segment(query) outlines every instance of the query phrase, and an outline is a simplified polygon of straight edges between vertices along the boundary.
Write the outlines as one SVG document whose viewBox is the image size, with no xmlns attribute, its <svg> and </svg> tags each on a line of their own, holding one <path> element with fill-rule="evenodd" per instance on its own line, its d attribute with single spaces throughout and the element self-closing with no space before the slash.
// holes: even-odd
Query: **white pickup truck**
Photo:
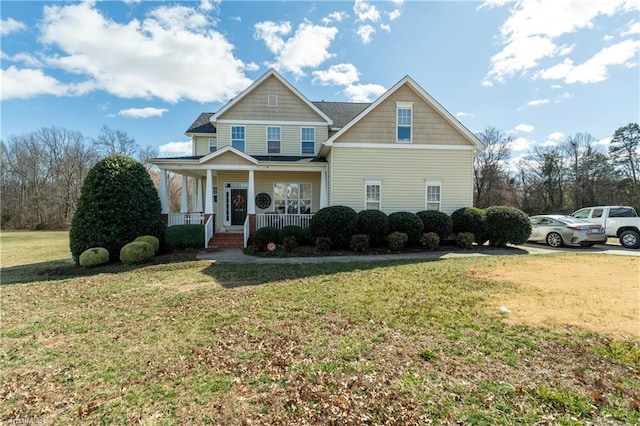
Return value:
<svg viewBox="0 0 640 426">
<path fill-rule="evenodd" d="M 594 207 L 589 207 L 578 210 L 571 215 L 574 217 L 592 223 L 600 224 L 605 230 L 607 236 L 619 238 L 622 247 L 635 249 L 640 248 L 640 218 L 633 207 L 625 206 L 596 206 Z"/>
</svg>

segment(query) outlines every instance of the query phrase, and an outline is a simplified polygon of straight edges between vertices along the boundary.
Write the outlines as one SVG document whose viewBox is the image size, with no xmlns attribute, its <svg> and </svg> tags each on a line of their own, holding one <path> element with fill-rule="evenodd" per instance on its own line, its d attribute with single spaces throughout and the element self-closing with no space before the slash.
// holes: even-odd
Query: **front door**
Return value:
<svg viewBox="0 0 640 426">
<path fill-rule="evenodd" d="M 230 188 L 230 207 L 231 225 L 244 225 L 245 220 L 247 211 L 247 189 Z"/>
</svg>

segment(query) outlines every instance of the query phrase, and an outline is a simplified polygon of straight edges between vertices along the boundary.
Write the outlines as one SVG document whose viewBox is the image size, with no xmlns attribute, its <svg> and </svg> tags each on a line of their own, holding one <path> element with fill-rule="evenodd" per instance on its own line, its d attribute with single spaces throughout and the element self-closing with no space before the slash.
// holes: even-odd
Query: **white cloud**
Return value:
<svg viewBox="0 0 640 426">
<path fill-rule="evenodd" d="M 217 10 L 222 0 L 201 0 L 200 5 L 199 7 L 204 11 L 208 11 Z"/>
<path fill-rule="evenodd" d="M 553 132 L 547 136 L 547 139 L 553 141 L 557 142 L 562 140 L 565 138 L 565 134 L 561 132 L 557 131 L 559 132 Z"/>
<path fill-rule="evenodd" d="M 624 36 L 636 34 L 640 34 L 640 22 L 630 22 L 627 29 L 620 35 Z"/>
<path fill-rule="evenodd" d="M 252 72 L 257 71 L 260 69 L 260 66 L 254 62 L 250 62 L 252 63 L 245 64 L 244 70 Z"/>
<path fill-rule="evenodd" d="M 606 41 L 611 41 L 614 37 L 613 35 L 607 34 L 603 36 L 603 41 L 608 42 Z"/>
<path fill-rule="evenodd" d="M 42 66 L 42 64 L 40 60 L 34 56 L 28 53 L 24 52 L 18 53 L 12 56 L 7 55 L 3 52 L 0 52 L 0 58 L 6 61 L 21 63 L 26 66 L 30 68 L 38 68 Z"/>
<path fill-rule="evenodd" d="M 548 99 L 536 99 L 538 100 L 533 100 L 526 103 L 527 106 L 534 106 L 543 105 L 548 103 L 551 101 Z"/>
<path fill-rule="evenodd" d="M 530 149 L 532 145 L 532 141 L 526 138 L 522 137 L 519 137 L 514 139 L 508 144 L 510 149 L 515 152 L 520 151 L 526 151 Z"/>
<path fill-rule="evenodd" d="M 333 22 L 341 22 L 348 17 L 348 16 L 347 12 L 343 11 L 334 11 L 322 19 L 322 22 L 326 25 L 327 25 Z"/>
<path fill-rule="evenodd" d="M 370 43 L 372 39 L 372 36 L 375 32 L 376 31 L 374 27 L 368 24 L 366 25 L 362 25 L 358 27 L 357 33 L 360 37 L 362 42 L 366 44 Z"/>
<path fill-rule="evenodd" d="M 383 86 L 375 84 L 359 84 L 357 85 L 350 85 L 345 88 L 344 92 L 351 102 L 370 102 L 377 98 L 381 95 L 387 91 Z"/>
<path fill-rule="evenodd" d="M 525 75 L 531 70 L 539 67 L 541 60 L 566 55 L 573 50 L 572 46 L 558 46 L 555 41 L 564 35 L 593 28 L 595 19 L 601 16 L 609 16 L 634 10 L 640 10 L 640 3 L 626 0 L 591 1 L 575 0 L 556 1 L 552 0 L 521 0 L 514 3 L 511 8 L 509 17 L 500 27 L 503 49 L 491 58 L 491 67 L 486 78 L 500 82 L 515 75 Z M 486 2 L 479 8 L 505 5 L 502 0 L 491 0 Z"/>
<path fill-rule="evenodd" d="M 9 35 L 8 34 L 26 29 L 28 27 L 24 23 L 17 21 L 12 18 L 8 18 L 5 20 L 0 20 L 0 34 L 3 36 Z"/>
<path fill-rule="evenodd" d="M 394 20 L 396 19 L 400 16 L 401 12 L 399 9 L 397 9 L 390 12 L 388 13 L 389 19 L 393 21 Z"/>
<path fill-rule="evenodd" d="M 381 15 L 378 9 L 373 5 L 364 0 L 355 0 L 353 10 L 356 16 L 356 22 L 364 22 L 366 21 L 379 22 L 381 18 Z"/>
<path fill-rule="evenodd" d="M 84 2 L 79 4 L 46 6 L 41 26 L 41 39 L 44 44 L 56 46 L 63 53 L 46 59 L 47 64 L 75 75 L 72 79 L 85 78 L 86 84 L 124 98 L 147 98 L 156 97 L 169 102 L 176 102 L 182 99 L 189 99 L 201 102 L 225 101 L 246 87 L 251 81 L 243 75 L 244 63 L 233 55 L 234 46 L 228 42 L 222 34 L 212 30 L 210 19 L 192 8 L 182 6 L 160 7 L 150 10 L 143 19 L 120 23 L 103 15 L 95 7 L 95 2 Z M 127 43 L 114 43 L 114 40 L 127 40 Z"/>
<path fill-rule="evenodd" d="M 13 66 L 6 69 L 0 69 L 0 80 L 2 83 L 1 100 L 17 99 L 25 99 L 40 95 L 51 95 L 62 96 L 70 94 L 70 88 L 54 78 L 46 75 L 41 70 L 35 69 L 20 69 Z"/>
<path fill-rule="evenodd" d="M 594 83 L 603 81 L 608 78 L 608 68 L 613 65 L 633 66 L 637 65 L 637 53 L 640 52 L 640 40 L 635 40 L 629 39 L 604 48 L 597 53 L 592 57 L 581 64 L 575 65 L 571 59 L 567 58 L 561 63 L 550 68 L 539 71 L 535 76 L 544 79 L 553 79 L 564 80 L 566 84 L 583 83 Z"/>
<path fill-rule="evenodd" d="M 515 126 L 514 130 L 518 132 L 531 133 L 534 129 L 535 131 L 535 127 L 532 125 L 522 123 Z"/>
<path fill-rule="evenodd" d="M 267 21 L 255 25 L 255 38 L 264 40 L 271 52 L 276 55 L 275 62 L 269 63 L 269 65 L 283 72 L 291 71 L 297 76 L 304 75 L 303 67 L 316 67 L 334 55 L 328 52 L 329 47 L 338 32 L 337 28 L 314 25 L 306 21 L 299 25 L 294 35 L 287 40 L 282 39 L 291 31 L 291 25 L 287 22 L 280 25 Z"/>
<path fill-rule="evenodd" d="M 472 113 L 463 112 L 459 112 L 454 115 L 457 117 L 462 118 L 467 117 L 471 117 L 475 115 Z"/>
<path fill-rule="evenodd" d="M 612 137 L 608 137 L 599 140 L 595 142 L 596 145 L 605 146 L 609 146 L 613 138 Z"/>
<path fill-rule="evenodd" d="M 504 5 L 509 2 L 514 1 L 512 0 L 486 0 L 477 8 L 480 9 L 487 7 L 487 8 L 500 7 Z"/>
<path fill-rule="evenodd" d="M 120 116 L 124 116 L 134 118 L 147 118 L 151 117 L 162 116 L 168 109 L 160 108 L 146 107 L 144 108 L 131 108 L 119 111 L 118 114 Z"/>
<path fill-rule="evenodd" d="M 334 65 L 325 71 L 315 71 L 312 73 L 314 77 L 312 82 L 316 82 L 322 85 L 341 85 L 348 86 L 358 81 L 359 79 L 359 74 L 355 66 L 349 63 L 344 63 L 340 64 Z"/>
<path fill-rule="evenodd" d="M 185 141 L 183 142 L 171 142 L 164 144 L 159 147 L 159 151 L 161 154 L 165 154 L 169 156 L 190 155 L 192 154 L 192 141 Z"/>
<path fill-rule="evenodd" d="M 539 146 L 544 147 L 554 147 L 558 145 L 558 143 L 557 141 L 547 140 L 539 144 Z"/>
<path fill-rule="evenodd" d="M 391 28 L 390 25 L 386 24 L 380 24 L 380 28 L 385 31 L 387 32 L 391 32 Z"/>
<path fill-rule="evenodd" d="M 561 85 L 555 84 L 550 87 L 553 89 L 561 89 L 564 87 Z"/>
</svg>

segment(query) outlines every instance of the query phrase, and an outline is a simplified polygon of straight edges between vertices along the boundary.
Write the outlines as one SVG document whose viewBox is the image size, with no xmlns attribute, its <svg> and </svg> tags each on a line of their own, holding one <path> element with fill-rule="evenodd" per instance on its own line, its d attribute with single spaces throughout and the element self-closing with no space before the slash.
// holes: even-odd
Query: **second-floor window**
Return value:
<svg viewBox="0 0 640 426">
<path fill-rule="evenodd" d="M 237 149 L 242 152 L 245 152 L 245 126 L 231 126 L 231 146 Z"/>
<path fill-rule="evenodd" d="M 301 130 L 301 154 L 315 154 L 315 128 L 304 128 L 304 126 Z"/>
<path fill-rule="evenodd" d="M 215 138 L 210 138 L 209 141 L 209 152 L 215 152 L 217 149 L 217 139 Z"/>
<path fill-rule="evenodd" d="M 281 151 L 281 127 L 267 127 L 267 153 L 272 154 L 279 154 Z"/>
<path fill-rule="evenodd" d="M 404 102 L 397 102 L 397 142 L 403 142 L 408 143 L 412 142 L 412 104 Z"/>
</svg>

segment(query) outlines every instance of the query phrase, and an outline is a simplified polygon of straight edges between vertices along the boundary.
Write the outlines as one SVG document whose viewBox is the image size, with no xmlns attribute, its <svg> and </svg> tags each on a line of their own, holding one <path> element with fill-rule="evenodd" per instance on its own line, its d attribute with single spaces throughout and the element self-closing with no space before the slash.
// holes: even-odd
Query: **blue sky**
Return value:
<svg viewBox="0 0 640 426">
<path fill-rule="evenodd" d="M 514 137 L 513 157 L 517 159 L 537 145 L 556 145 L 578 132 L 589 132 L 605 148 L 615 129 L 640 119 L 640 0 L 488 0 L 484 2 L 454 1 L 131 1 L 1 1 L 1 139 L 52 125 L 79 131 L 89 138 L 96 136 L 103 125 L 129 133 L 142 147 L 153 146 L 164 156 L 189 154 L 188 139 L 183 133 L 201 112 L 214 112 L 272 66 L 312 101 L 371 101 L 408 74 L 474 133 L 492 125 Z"/>
</svg>

